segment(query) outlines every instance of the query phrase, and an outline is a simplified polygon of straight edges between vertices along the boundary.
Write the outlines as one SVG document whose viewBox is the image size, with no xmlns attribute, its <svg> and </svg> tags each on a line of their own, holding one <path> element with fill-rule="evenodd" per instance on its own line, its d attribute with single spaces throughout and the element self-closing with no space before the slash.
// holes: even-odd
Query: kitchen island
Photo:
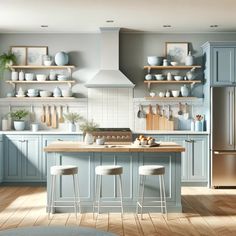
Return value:
<svg viewBox="0 0 236 236">
<path fill-rule="evenodd" d="M 158 164 L 165 166 L 165 182 L 167 201 L 167 207 L 169 212 L 182 212 L 181 199 L 181 153 L 186 150 L 181 146 L 171 142 L 162 142 L 159 147 L 139 147 L 132 145 L 86 145 L 81 142 L 72 142 L 58 141 L 50 144 L 43 149 L 47 154 L 47 193 L 49 193 L 50 184 L 50 167 L 54 165 L 76 165 L 79 169 L 79 180 L 82 212 L 92 212 L 92 205 L 95 193 L 95 167 L 99 165 L 111 165 L 115 164 L 123 166 L 123 175 L 122 173 L 123 186 L 124 210 L 128 212 L 135 212 L 135 208 L 138 194 L 138 167 L 142 165 Z M 73 195 L 72 180 L 71 176 L 62 176 L 56 183 L 57 189 L 56 193 L 57 207 L 55 207 L 55 212 L 64 212 L 73 211 L 73 208 L 60 206 L 73 206 Z M 102 199 L 108 201 L 119 199 L 119 193 L 117 184 L 115 178 L 110 176 L 104 176 L 102 180 Z M 159 190 L 158 179 L 155 175 L 147 178 L 145 190 L 145 196 L 149 200 L 157 200 L 159 197 Z M 119 211 L 119 208 L 112 208 L 100 209 L 106 211 Z M 159 208 L 150 208 L 149 211 L 159 211 Z M 59 201 L 67 201 L 62 203 Z"/>
</svg>

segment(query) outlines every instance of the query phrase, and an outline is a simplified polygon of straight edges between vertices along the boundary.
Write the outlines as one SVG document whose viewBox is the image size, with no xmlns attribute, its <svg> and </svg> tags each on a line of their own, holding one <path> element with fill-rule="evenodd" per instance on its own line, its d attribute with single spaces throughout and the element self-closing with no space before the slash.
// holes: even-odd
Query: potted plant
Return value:
<svg viewBox="0 0 236 236">
<path fill-rule="evenodd" d="M 97 130 L 98 126 L 98 124 L 96 124 L 93 120 L 89 121 L 87 120 L 79 126 L 81 127 L 80 128 L 83 132 L 85 134 L 84 141 L 86 144 L 93 144 L 94 140 L 94 138 L 92 134 L 92 132 Z"/>
<path fill-rule="evenodd" d="M 0 70 L 3 71 L 7 69 L 10 69 L 10 65 L 11 66 L 14 64 L 16 64 L 16 57 L 14 53 L 10 52 L 6 53 L 3 53 L 0 57 Z"/>
<path fill-rule="evenodd" d="M 14 126 L 15 130 L 20 131 L 24 130 L 25 128 L 25 122 L 24 118 L 29 114 L 29 112 L 23 109 L 22 110 L 18 110 L 10 113 L 10 115 L 14 122 Z"/>
<path fill-rule="evenodd" d="M 83 117 L 81 116 L 77 113 L 75 113 L 71 112 L 71 113 L 64 114 L 64 116 L 65 120 L 69 122 L 68 125 L 68 131 L 71 132 L 75 132 L 76 130 L 76 126 L 75 122 L 76 123 L 83 120 Z"/>
</svg>

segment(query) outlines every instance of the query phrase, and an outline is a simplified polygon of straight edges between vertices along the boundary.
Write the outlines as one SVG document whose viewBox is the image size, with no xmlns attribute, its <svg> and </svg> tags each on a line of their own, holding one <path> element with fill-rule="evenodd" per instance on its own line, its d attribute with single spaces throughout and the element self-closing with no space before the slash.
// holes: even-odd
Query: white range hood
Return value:
<svg viewBox="0 0 236 236">
<path fill-rule="evenodd" d="M 84 85 L 88 88 L 132 88 L 135 86 L 119 69 L 119 34 L 120 28 L 100 28 L 101 32 L 101 68 L 97 74 L 90 80 Z"/>
</svg>

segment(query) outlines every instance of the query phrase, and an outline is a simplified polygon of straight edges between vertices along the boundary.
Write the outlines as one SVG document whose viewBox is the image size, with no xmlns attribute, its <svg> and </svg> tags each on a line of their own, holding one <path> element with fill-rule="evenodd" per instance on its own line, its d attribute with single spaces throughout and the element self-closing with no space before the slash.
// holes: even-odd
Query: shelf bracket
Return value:
<svg viewBox="0 0 236 236">
<path fill-rule="evenodd" d="M 151 71 L 151 69 L 150 65 L 147 69 L 148 73 L 149 75 Z"/>
<path fill-rule="evenodd" d="M 71 90 L 72 87 L 72 83 L 68 82 L 68 85 Z"/>
<path fill-rule="evenodd" d="M 15 91 L 16 88 L 16 84 L 13 82 L 9 82 L 9 83 Z"/>
<path fill-rule="evenodd" d="M 151 87 L 151 83 L 149 82 L 148 82 L 148 89 L 149 91 Z"/>
<path fill-rule="evenodd" d="M 193 88 L 196 84 L 196 82 L 192 82 L 190 86 L 191 88 L 192 90 Z"/>
</svg>

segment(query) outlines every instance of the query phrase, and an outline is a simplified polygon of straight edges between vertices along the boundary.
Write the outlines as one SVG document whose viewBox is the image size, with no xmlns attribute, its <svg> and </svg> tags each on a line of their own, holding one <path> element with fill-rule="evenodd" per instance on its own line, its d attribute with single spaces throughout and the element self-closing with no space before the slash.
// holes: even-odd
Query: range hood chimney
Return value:
<svg viewBox="0 0 236 236">
<path fill-rule="evenodd" d="M 101 68 L 97 74 L 84 85 L 88 88 L 132 88 L 135 86 L 119 69 L 119 34 L 120 28 L 113 28 L 107 27 L 105 28 L 100 28 L 101 34 Z"/>
</svg>

